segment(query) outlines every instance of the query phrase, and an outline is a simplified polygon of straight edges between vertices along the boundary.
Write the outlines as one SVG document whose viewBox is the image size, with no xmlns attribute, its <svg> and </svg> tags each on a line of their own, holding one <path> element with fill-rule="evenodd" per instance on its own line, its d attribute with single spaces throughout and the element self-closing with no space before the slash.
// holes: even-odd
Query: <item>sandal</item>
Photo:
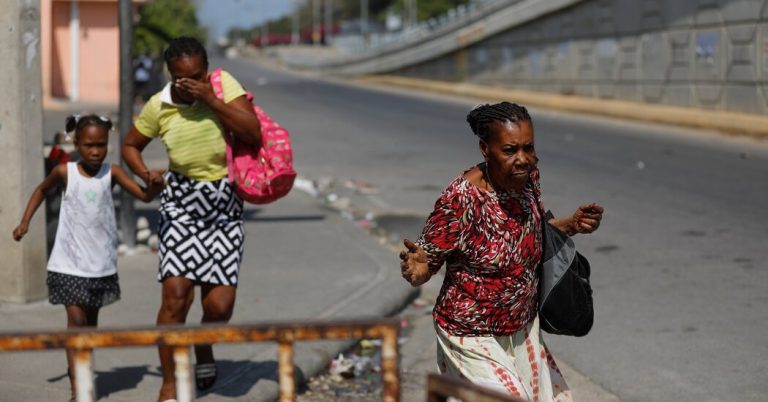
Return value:
<svg viewBox="0 0 768 402">
<path fill-rule="evenodd" d="M 217 375 L 217 371 L 215 363 L 206 363 L 204 364 L 197 364 L 194 369 L 196 384 L 198 390 L 206 390 L 212 387 L 216 380 Z"/>
</svg>

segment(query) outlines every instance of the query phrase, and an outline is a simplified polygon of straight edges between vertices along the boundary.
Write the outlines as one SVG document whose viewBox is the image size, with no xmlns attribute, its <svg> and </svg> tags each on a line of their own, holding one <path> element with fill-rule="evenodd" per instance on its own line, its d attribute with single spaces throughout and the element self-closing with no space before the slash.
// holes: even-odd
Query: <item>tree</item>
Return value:
<svg viewBox="0 0 768 402">
<path fill-rule="evenodd" d="M 205 43 L 206 32 L 197 19 L 195 5 L 190 0 L 155 0 L 140 7 L 139 14 L 140 20 L 136 26 L 133 47 L 133 55 L 147 54 L 155 56 L 159 56 L 172 38 L 182 36 L 192 36 Z"/>
</svg>

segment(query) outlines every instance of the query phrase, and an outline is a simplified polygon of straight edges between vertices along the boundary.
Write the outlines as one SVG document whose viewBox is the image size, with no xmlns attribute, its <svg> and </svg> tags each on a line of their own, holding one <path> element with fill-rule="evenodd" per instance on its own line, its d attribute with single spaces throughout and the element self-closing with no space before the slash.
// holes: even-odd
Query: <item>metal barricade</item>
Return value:
<svg viewBox="0 0 768 402">
<path fill-rule="evenodd" d="M 43 333 L 0 334 L 0 352 L 57 349 L 72 349 L 75 353 L 75 375 L 77 383 L 77 401 L 90 402 L 95 399 L 92 362 L 92 351 L 97 348 L 143 346 L 167 346 L 173 348 L 178 402 L 193 401 L 195 396 L 189 348 L 196 344 L 235 343 L 274 341 L 278 343 L 279 401 L 296 401 L 296 389 L 293 360 L 294 342 L 316 340 L 367 339 L 382 339 L 381 372 L 383 383 L 383 401 L 388 402 L 398 402 L 400 398 L 399 360 L 398 351 L 399 321 L 392 319 L 369 319 L 342 321 L 313 321 L 297 323 L 264 323 L 254 324 L 186 326 L 167 326 L 137 329 L 108 330 L 104 329 L 90 330 L 82 329 Z"/>
<path fill-rule="evenodd" d="M 435 374 L 429 374 L 427 380 L 427 402 L 447 402 L 451 398 L 456 398 L 465 402 L 525 402 L 525 400 L 495 391 L 472 383 L 466 380 L 445 375 Z"/>
</svg>

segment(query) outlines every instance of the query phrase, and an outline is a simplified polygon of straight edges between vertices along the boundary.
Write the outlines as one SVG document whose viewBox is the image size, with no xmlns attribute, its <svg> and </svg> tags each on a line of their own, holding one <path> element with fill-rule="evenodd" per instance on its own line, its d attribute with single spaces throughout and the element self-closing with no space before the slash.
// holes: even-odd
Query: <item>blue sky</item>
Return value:
<svg viewBox="0 0 768 402">
<path fill-rule="evenodd" d="M 276 19 L 290 13 L 294 8 L 296 0 L 197 0 L 198 8 L 198 19 L 208 28 L 213 40 L 225 35 L 228 29 L 233 26 L 248 27 L 259 24 L 265 20 Z"/>
</svg>

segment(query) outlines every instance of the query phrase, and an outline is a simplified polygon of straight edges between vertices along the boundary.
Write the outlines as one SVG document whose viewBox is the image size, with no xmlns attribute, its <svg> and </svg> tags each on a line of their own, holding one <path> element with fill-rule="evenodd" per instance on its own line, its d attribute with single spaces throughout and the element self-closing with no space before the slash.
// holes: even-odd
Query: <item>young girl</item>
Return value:
<svg viewBox="0 0 768 402">
<path fill-rule="evenodd" d="M 67 314 L 67 328 L 97 327 L 99 308 L 120 300 L 120 290 L 116 268 L 118 237 L 112 194 L 112 188 L 115 182 L 135 197 L 149 203 L 162 189 L 163 185 L 155 182 L 147 189 L 141 188 L 120 166 L 103 163 L 107 153 L 108 135 L 112 125 L 110 119 L 96 115 L 74 116 L 67 117 L 67 132 L 75 131 L 74 144 L 80 155 L 80 161 L 57 165 L 33 192 L 20 223 L 12 233 L 17 242 L 27 233 L 29 222 L 49 191 L 60 185 L 64 186 L 58 227 L 54 244 L 47 266 L 48 274 L 47 281 L 50 304 L 64 304 Z M 68 373 L 72 374 L 73 354 L 67 350 Z M 69 376 L 73 394 L 75 394 L 74 375 Z"/>
</svg>

